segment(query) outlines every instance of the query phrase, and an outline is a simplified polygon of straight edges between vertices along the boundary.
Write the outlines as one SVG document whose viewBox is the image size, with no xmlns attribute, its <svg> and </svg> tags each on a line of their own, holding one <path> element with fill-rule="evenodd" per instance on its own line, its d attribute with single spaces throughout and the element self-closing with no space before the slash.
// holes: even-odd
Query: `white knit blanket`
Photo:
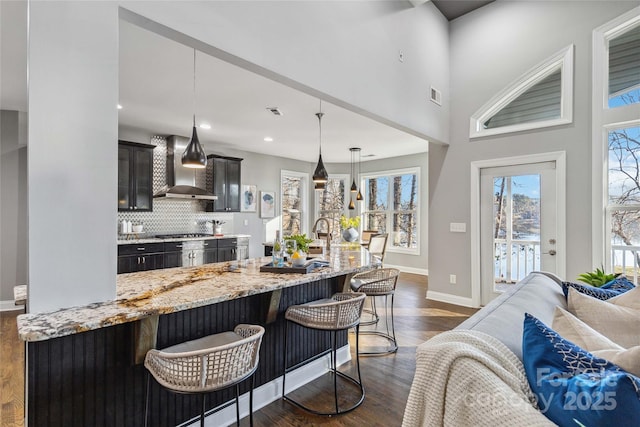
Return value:
<svg viewBox="0 0 640 427">
<path fill-rule="evenodd" d="M 481 332 L 468 330 L 453 330 L 438 335 L 418 347 L 416 354 L 416 371 L 404 415 L 402 427 L 426 426 L 430 427 L 439 426 L 463 427 L 468 426 L 551 426 L 555 425 L 535 408 L 534 397 L 527 381 L 522 363 L 505 345 L 495 338 Z"/>
</svg>

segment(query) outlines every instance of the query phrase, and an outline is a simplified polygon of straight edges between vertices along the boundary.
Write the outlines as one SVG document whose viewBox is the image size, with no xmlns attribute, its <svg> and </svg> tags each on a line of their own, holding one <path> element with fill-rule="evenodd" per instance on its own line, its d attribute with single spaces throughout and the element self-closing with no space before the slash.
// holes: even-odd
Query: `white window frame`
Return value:
<svg viewBox="0 0 640 427">
<path fill-rule="evenodd" d="M 329 179 L 340 179 L 344 180 L 345 184 L 344 189 L 344 208 L 342 214 L 349 217 L 348 211 L 348 207 L 350 194 L 350 174 L 329 174 Z M 320 197 L 321 191 L 314 191 L 314 221 L 321 217 L 320 212 Z M 331 230 L 336 237 L 337 235 L 335 232 L 340 230 Z"/>
<path fill-rule="evenodd" d="M 471 139 L 501 134 L 510 133 L 561 125 L 572 123 L 573 119 L 573 67 L 574 45 L 571 44 L 536 66 L 513 82 L 476 111 L 470 118 L 470 128 L 469 135 Z M 483 124 L 523 93 L 545 78 L 557 71 L 561 70 L 561 109 L 559 118 L 518 124 L 486 129 Z"/>
<path fill-rule="evenodd" d="M 302 190 L 301 195 L 302 201 L 301 205 L 303 209 L 301 213 L 301 232 L 308 235 L 309 224 L 308 219 L 308 215 L 309 197 L 308 193 L 309 185 L 309 174 L 305 172 L 292 171 L 282 169 L 280 177 L 280 206 L 279 229 L 283 231 L 283 216 L 284 194 L 282 184 L 283 178 L 286 176 L 301 178 L 303 180 L 302 185 Z"/>
<path fill-rule="evenodd" d="M 637 7 L 597 28 L 592 33 L 593 54 L 592 73 L 593 77 L 592 106 L 592 208 L 593 215 L 592 232 L 592 262 L 594 267 L 604 266 L 608 272 L 611 268 L 611 235 L 609 213 L 613 206 L 608 206 L 608 134 L 610 130 L 619 128 L 634 127 L 640 125 L 640 103 L 609 108 L 608 77 L 608 41 L 629 30 L 640 23 L 640 7 Z"/>
<path fill-rule="evenodd" d="M 408 168 L 371 172 L 360 174 L 359 179 L 359 184 L 361 189 L 365 189 L 365 181 L 370 178 L 389 177 L 403 175 L 415 174 L 418 187 L 417 196 L 418 194 L 418 202 L 415 212 L 418 230 L 417 235 L 416 248 L 405 248 L 395 247 L 390 244 L 393 240 L 391 235 L 393 227 L 393 211 L 392 189 L 390 188 L 388 192 L 387 211 L 387 222 L 386 227 L 389 237 L 386 251 L 389 252 L 416 255 L 420 255 L 421 237 L 423 225 L 421 219 L 421 213 L 422 197 L 421 168 L 418 166 Z M 368 194 L 363 194 L 364 198 L 360 215 L 362 219 L 360 228 L 364 227 L 364 216 L 367 211 L 364 207 L 367 206 L 367 200 Z M 392 181 L 390 179 L 390 187 Z"/>
</svg>

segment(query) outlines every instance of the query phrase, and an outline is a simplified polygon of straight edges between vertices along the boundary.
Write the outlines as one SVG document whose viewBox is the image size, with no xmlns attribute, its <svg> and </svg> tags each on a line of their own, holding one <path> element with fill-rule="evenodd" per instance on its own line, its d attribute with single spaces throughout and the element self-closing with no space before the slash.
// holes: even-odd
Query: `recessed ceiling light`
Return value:
<svg viewBox="0 0 640 427">
<path fill-rule="evenodd" d="M 205 129 L 211 129 L 211 125 L 205 123 L 201 123 L 199 126 L 200 128 Z"/>
<path fill-rule="evenodd" d="M 267 142 L 272 142 L 273 140 L 273 138 L 268 136 L 264 138 L 264 141 Z"/>
<path fill-rule="evenodd" d="M 123 106 L 119 104 L 117 104 L 117 109 L 119 110 L 123 109 Z"/>
</svg>

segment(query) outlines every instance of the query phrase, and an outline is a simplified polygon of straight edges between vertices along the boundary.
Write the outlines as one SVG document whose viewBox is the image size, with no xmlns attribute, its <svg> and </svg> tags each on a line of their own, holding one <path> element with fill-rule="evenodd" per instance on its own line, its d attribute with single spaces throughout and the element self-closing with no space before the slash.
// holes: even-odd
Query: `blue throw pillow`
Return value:
<svg viewBox="0 0 640 427">
<path fill-rule="evenodd" d="M 608 361 L 595 356 L 563 338 L 554 331 L 534 317 L 527 313 L 524 320 L 523 341 L 523 361 L 528 381 L 537 398 L 538 407 L 550 420 L 561 426 L 586 426 L 593 427 L 640 425 L 640 379 Z"/>
<path fill-rule="evenodd" d="M 635 288 L 635 284 L 631 281 L 624 275 L 620 275 L 614 279 L 599 288 L 601 289 L 614 290 L 618 290 L 622 291 L 621 293 L 631 290 Z"/>
<path fill-rule="evenodd" d="M 595 287 L 590 285 L 586 285 L 570 282 L 562 282 L 562 288 L 566 299 L 568 295 L 568 288 L 571 287 L 575 289 L 579 292 L 593 297 L 602 300 L 606 300 L 613 297 L 617 296 L 633 288 L 614 287 L 614 285 L 609 288 L 604 288 L 605 284 L 601 287 Z"/>
</svg>

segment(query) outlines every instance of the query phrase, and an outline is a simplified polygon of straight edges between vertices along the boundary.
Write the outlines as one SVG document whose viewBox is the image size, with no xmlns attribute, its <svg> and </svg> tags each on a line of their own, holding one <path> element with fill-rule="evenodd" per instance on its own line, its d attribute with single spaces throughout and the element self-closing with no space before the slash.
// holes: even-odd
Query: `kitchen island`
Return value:
<svg viewBox="0 0 640 427">
<path fill-rule="evenodd" d="M 45 313 L 20 315 L 18 319 L 19 334 L 28 344 L 28 417 L 30 425 L 47 426 L 84 426 L 89 425 L 144 426 L 146 371 L 140 363 L 148 347 L 161 348 L 214 333 L 230 330 L 238 323 L 250 323 L 264 325 L 266 330 L 261 349 L 259 367 L 255 377 L 257 386 L 269 383 L 281 376 L 283 357 L 284 310 L 291 305 L 327 297 L 342 290 L 348 275 L 370 268 L 369 253 L 363 249 L 345 246 L 333 248 L 328 257 L 329 265 L 305 274 L 281 274 L 260 272 L 260 266 L 271 260 L 265 258 L 117 275 L 117 300 Z M 150 426 L 177 426 L 199 414 L 199 398 L 195 396 L 171 394 L 151 380 L 150 397 Z M 300 344 L 287 356 L 289 365 L 303 361 L 326 350 L 330 345 L 328 338 L 314 331 L 294 329 L 295 341 Z M 232 389 L 211 394 L 206 408 L 211 409 L 232 399 Z M 348 344 L 345 332 L 338 338 L 343 345 Z M 247 384 L 242 384 L 241 392 L 247 391 Z"/>
</svg>

